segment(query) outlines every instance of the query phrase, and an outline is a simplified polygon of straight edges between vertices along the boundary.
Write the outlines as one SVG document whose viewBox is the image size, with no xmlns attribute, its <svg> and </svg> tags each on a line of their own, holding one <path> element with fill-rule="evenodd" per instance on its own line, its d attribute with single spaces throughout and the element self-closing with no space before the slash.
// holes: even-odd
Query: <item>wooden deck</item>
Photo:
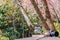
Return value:
<svg viewBox="0 0 60 40">
<path fill-rule="evenodd" d="M 33 35 L 33 36 L 28 38 L 16 39 L 17 40 L 60 40 L 60 38 L 58 37 L 44 37 L 41 35 Z"/>
</svg>

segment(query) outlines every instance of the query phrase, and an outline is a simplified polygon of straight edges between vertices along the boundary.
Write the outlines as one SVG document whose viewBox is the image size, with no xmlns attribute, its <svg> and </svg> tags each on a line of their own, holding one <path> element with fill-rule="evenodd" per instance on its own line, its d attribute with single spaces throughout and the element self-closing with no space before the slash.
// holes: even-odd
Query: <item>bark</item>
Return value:
<svg viewBox="0 0 60 40">
<path fill-rule="evenodd" d="M 46 8 L 45 7 L 46 17 L 47 20 L 46 21 L 50 29 L 56 31 L 55 27 L 51 18 L 50 12 L 48 6 L 47 0 L 43 0 L 44 4 Z"/>
<path fill-rule="evenodd" d="M 27 17 L 27 13 L 21 5 L 19 1 L 17 0 L 15 1 L 16 3 L 19 7 L 21 11 L 23 16 L 24 16 L 25 20 L 26 21 L 28 26 L 29 26 L 30 30 L 33 31 L 34 30 L 34 26 L 31 22 L 28 16 Z"/>
<path fill-rule="evenodd" d="M 30 29 L 33 30 L 34 28 L 34 26 L 31 22 L 28 16 L 27 17 L 27 13 L 23 8 L 22 6 L 21 9 L 21 10 L 24 17 Z"/>
<path fill-rule="evenodd" d="M 58 19 L 56 20 L 53 19 L 53 21 L 58 21 L 56 22 L 60 23 L 59 16 L 58 18 L 59 12 L 57 12 L 57 10 L 55 6 L 53 5 L 55 4 L 49 4 L 54 8 L 52 8 L 55 14 L 56 15 L 52 14 L 53 15 Z"/>
<path fill-rule="evenodd" d="M 56 20 L 59 24 L 60 22 L 58 15 L 59 11 L 57 14 L 55 7 L 53 6 L 52 6 L 56 16 L 57 20 Z"/>
<path fill-rule="evenodd" d="M 46 30 L 50 30 L 43 16 L 42 17 L 42 13 L 39 9 L 35 1 L 36 0 L 30 0 L 34 8 L 38 14 L 41 20 L 43 25 L 46 29 Z"/>
<path fill-rule="evenodd" d="M 54 11 L 57 19 L 56 21 L 59 23 L 60 23 L 60 21 L 56 11 L 57 10 L 53 8 Z"/>
</svg>

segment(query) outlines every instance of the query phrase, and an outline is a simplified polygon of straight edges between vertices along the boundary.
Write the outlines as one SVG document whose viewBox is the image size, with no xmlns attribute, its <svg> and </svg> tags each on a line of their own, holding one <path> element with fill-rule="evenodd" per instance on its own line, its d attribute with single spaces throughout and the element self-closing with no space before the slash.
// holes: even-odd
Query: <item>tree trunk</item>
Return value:
<svg viewBox="0 0 60 40">
<path fill-rule="evenodd" d="M 50 29 L 56 31 L 55 27 L 51 18 L 50 12 L 48 7 L 47 0 L 43 0 L 44 4 L 46 8 L 45 7 L 46 17 L 47 20 L 46 21 Z"/>
<path fill-rule="evenodd" d="M 30 30 L 33 31 L 34 30 L 34 26 L 31 22 L 28 16 L 27 17 L 27 13 L 21 5 L 19 1 L 17 0 L 15 1 L 19 7 L 21 11 L 23 16 L 24 16 L 25 20 L 26 21 L 28 26 L 29 26 Z"/>
<path fill-rule="evenodd" d="M 21 10 L 24 17 L 30 29 L 33 30 L 34 28 L 34 27 L 29 18 L 27 15 L 27 13 L 23 8 L 22 6 L 21 9 Z"/>
<path fill-rule="evenodd" d="M 57 19 L 56 21 L 59 23 L 60 23 L 59 16 L 58 18 L 59 13 L 58 15 L 59 11 L 58 13 L 57 10 L 54 6 L 53 4 L 52 6 L 54 11 Z"/>
<path fill-rule="evenodd" d="M 46 29 L 47 31 L 50 30 L 43 16 L 42 17 L 42 13 L 39 9 L 35 1 L 36 0 L 30 0 L 35 9 L 39 16 L 42 22 L 42 24 Z"/>
</svg>

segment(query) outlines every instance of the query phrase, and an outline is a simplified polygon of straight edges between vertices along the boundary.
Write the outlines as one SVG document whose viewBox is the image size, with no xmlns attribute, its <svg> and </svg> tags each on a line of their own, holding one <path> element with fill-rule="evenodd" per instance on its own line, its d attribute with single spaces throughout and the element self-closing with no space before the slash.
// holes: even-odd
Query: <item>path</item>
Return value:
<svg viewBox="0 0 60 40">
<path fill-rule="evenodd" d="M 36 39 L 42 40 L 60 40 L 60 38 L 56 37 L 47 37 L 41 38 L 42 35 L 33 35 L 33 36 L 28 38 L 18 39 L 16 40 L 38 40 Z M 39 38 L 40 38 L 41 39 L 39 39 Z"/>
</svg>

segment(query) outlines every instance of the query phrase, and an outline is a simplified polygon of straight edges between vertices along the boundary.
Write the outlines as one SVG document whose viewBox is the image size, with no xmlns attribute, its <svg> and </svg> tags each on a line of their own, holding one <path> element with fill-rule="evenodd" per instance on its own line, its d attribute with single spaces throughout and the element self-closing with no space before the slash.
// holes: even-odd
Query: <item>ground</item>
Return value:
<svg viewBox="0 0 60 40">
<path fill-rule="evenodd" d="M 58 37 L 44 37 L 41 35 L 34 35 L 31 37 L 19 39 L 16 40 L 60 40 L 60 38 Z"/>
</svg>

